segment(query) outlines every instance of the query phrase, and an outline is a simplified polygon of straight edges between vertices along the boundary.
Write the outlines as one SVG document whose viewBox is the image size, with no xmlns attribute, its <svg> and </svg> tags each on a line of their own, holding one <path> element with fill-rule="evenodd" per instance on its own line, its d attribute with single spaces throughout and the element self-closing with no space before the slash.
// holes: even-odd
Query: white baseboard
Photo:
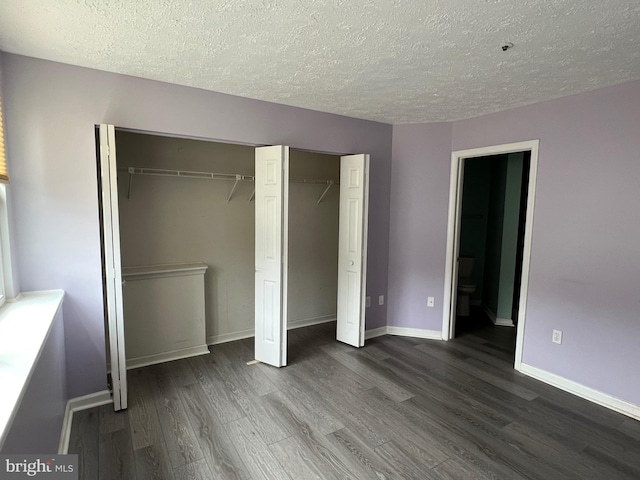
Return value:
<svg viewBox="0 0 640 480">
<path fill-rule="evenodd" d="M 299 328 L 337 321 L 336 315 L 326 315 L 328 316 L 323 316 L 297 320 L 288 323 L 288 330 L 296 329 Z"/>
<path fill-rule="evenodd" d="M 484 311 L 495 326 L 502 326 L 515 327 L 513 320 L 501 318 L 496 316 L 496 315 L 490 308 L 483 304 L 482 307 Z"/>
<path fill-rule="evenodd" d="M 438 340 L 443 340 L 442 335 L 442 331 L 438 330 L 431 330 L 411 328 L 400 327 L 392 326 L 387 326 L 387 333 L 391 335 L 414 337 L 415 338 L 420 338 Z"/>
<path fill-rule="evenodd" d="M 254 329 L 248 329 L 246 330 L 224 334 L 208 336 L 206 340 L 208 345 L 213 345 L 230 342 L 253 337 L 255 334 Z M 328 315 L 326 316 L 315 317 L 293 321 L 289 323 L 287 329 L 289 330 L 316 325 L 336 321 L 336 315 Z"/>
<path fill-rule="evenodd" d="M 605 407 L 628 416 L 640 421 L 640 406 L 632 404 L 628 402 L 604 393 L 557 375 L 526 364 L 522 363 L 519 370 L 522 373 L 536 379 L 560 389 Z"/>
<path fill-rule="evenodd" d="M 387 328 L 388 327 L 385 326 L 374 329 L 368 330 L 365 331 L 365 340 L 371 339 L 377 337 L 382 336 L 387 334 Z"/>
<path fill-rule="evenodd" d="M 206 344 L 201 346 L 191 347 L 183 349 L 151 355 L 127 359 L 126 366 L 127 364 L 127 370 L 151 365 L 200 355 L 208 354 L 209 352 Z"/>
<path fill-rule="evenodd" d="M 112 398 L 109 390 L 104 390 L 95 393 L 73 398 L 68 401 L 66 406 L 60 439 L 58 451 L 59 454 L 67 454 L 68 450 L 72 421 L 74 412 L 107 404 L 112 403 Z"/>
<path fill-rule="evenodd" d="M 213 345 L 235 341 L 247 338 L 254 337 L 254 329 L 249 329 L 247 330 L 239 331 L 230 333 L 208 336 L 206 340 L 208 345 Z"/>
<path fill-rule="evenodd" d="M 415 338 L 422 338 L 427 339 L 442 340 L 442 332 L 439 330 L 430 330 L 410 328 L 391 326 L 388 326 L 370 330 L 365 331 L 365 340 L 388 334 L 390 335 L 414 337 Z"/>
</svg>

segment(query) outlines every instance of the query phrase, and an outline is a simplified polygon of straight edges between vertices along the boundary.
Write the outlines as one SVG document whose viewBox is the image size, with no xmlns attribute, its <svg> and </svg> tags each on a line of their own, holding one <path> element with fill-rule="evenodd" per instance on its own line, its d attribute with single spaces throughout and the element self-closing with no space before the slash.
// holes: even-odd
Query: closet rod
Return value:
<svg viewBox="0 0 640 480">
<path fill-rule="evenodd" d="M 251 175 L 222 173 L 179 170 L 150 168 L 142 167 L 123 167 L 117 169 L 129 173 L 127 196 L 129 199 L 131 195 L 133 176 L 137 175 L 162 176 L 170 177 L 193 178 L 234 181 L 234 184 L 227 198 L 227 202 L 230 201 L 240 181 L 255 181 L 255 177 Z M 319 204 L 327 194 L 333 185 L 339 185 L 339 183 L 333 180 L 299 179 L 289 179 L 290 183 L 327 185 L 316 203 Z M 249 203 L 254 199 L 255 193 L 255 187 L 249 199 Z"/>
<path fill-rule="evenodd" d="M 250 175 L 220 173 L 177 170 L 134 167 L 129 167 L 125 169 L 121 169 L 132 175 L 143 175 L 166 176 L 173 177 L 196 178 L 200 178 L 216 180 L 253 181 L 254 177 Z"/>
</svg>

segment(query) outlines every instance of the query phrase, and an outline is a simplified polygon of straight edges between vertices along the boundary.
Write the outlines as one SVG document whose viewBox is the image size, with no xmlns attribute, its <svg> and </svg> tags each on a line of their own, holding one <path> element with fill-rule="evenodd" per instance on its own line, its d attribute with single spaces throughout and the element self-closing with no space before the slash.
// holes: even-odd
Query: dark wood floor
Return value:
<svg viewBox="0 0 640 480">
<path fill-rule="evenodd" d="M 456 322 L 456 338 L 468 337 L 466 339 L 482 345 L 478 345 L 479 348 L 490 354 L 500 355 L 513 363 L 515 355 L 516 333 L 516 328 L 512 327 L 495 326 L 480 306 L 472 306 L 470 310 L 470 316 L 457 317 Z"/>
<path fill-rule="evenodd" d="M 334 342 L 335 325 L 327 324 L 290 332 L 290 366 L 279 370 L 265 365 L 245 365 L 252 357 L 252 341 L 240 341 L 213 347 L 210 355 L 129 371 L 129 409 L 115 414 L 110 406 L 99 407 L 74 414 L 69 453 L 80 454 L 81 479 L 347 479 L 409 478 L 414 479 L 640 479 L 640 423 L 514 372 L 509 353 L 468 332 L 450 343 L 388 336 L 372 339 L 360 350 Z"/>
</svg>

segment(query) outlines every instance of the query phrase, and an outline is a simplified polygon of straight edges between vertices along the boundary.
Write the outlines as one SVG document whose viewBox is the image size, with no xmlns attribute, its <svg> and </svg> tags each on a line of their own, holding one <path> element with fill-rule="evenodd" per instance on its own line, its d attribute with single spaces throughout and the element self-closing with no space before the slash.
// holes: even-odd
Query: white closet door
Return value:
<svg viewBox="0 0 640 480">
<path fill-rule="evenodd" d="M 356 347 L 364 346 L 366 280 L 368 204 L 368 185 L 369 155 L 361 154 L 341 157 L 339 224 L 337 336 L 337 340 Z"/>
<path fill-rule="evenodd" d="M 285 366 L 287 359 L 287 276 L 288 196 L 289 148 L 285 146 L 256 147 L 255 158 L 255 359 L 277 367 Z"/>
<path fill-rule="evenodd" d="M 114 407 L 116 411 L 127 408 L 127 389 L 122 292 L 122 276 L 120 258 L 120 242 L 115 138 L 115 126 L 102 124 L 99 127 L 99 144 L 102 203 L 102 216 L 105 281 L 107 306 L 106 311 L 109 335 L 111 371 Z"/>
</svg>

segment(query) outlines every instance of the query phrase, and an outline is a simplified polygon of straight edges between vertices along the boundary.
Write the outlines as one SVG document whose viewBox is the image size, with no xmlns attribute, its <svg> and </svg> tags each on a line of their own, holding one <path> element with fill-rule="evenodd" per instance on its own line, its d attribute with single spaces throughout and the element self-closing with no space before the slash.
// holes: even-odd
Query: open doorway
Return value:
<svg viewBox="0 0 640 480">
<path fill-rule="evenodd" d="M 513 359 L 515 352 L 516 330 L 521 279 L 528 179 L 530 166 L 530 151 L 518 152 L 465 159 L 460 227 L 457 298 L 456 304 L 455 337 L 472 336 L 486 344 L 486 351 Z"/>
<path fill-rule="evenodd" d="M 453 152 L 452 161 L 445 289 L 445 305 L 443 319 L 443 338 L 448 340 L 465 331 L 486 329 L 489 340 L 512 351 L 515 368 L 519 368 L 522 355 L 522 345 L 526 307 L 537 162 L 538 141 L 527 142 Z M 500 326 L 500 330 L 492 330 L 494 326 Z"/>
<path fill-rule="evenodd" d="M 314 345 L 335 342 L 337 311 L 340 178 L 340 156 L 290 149 L 289 164 L 289 185 L 288 212 L 289 216 L 288 241 L 288 292 L 287 296 L 288 354 L 288 364 L 299 362 Z M 313 329 L 303 328 L 311 325 L 319 325 Z"/>
</svg>

